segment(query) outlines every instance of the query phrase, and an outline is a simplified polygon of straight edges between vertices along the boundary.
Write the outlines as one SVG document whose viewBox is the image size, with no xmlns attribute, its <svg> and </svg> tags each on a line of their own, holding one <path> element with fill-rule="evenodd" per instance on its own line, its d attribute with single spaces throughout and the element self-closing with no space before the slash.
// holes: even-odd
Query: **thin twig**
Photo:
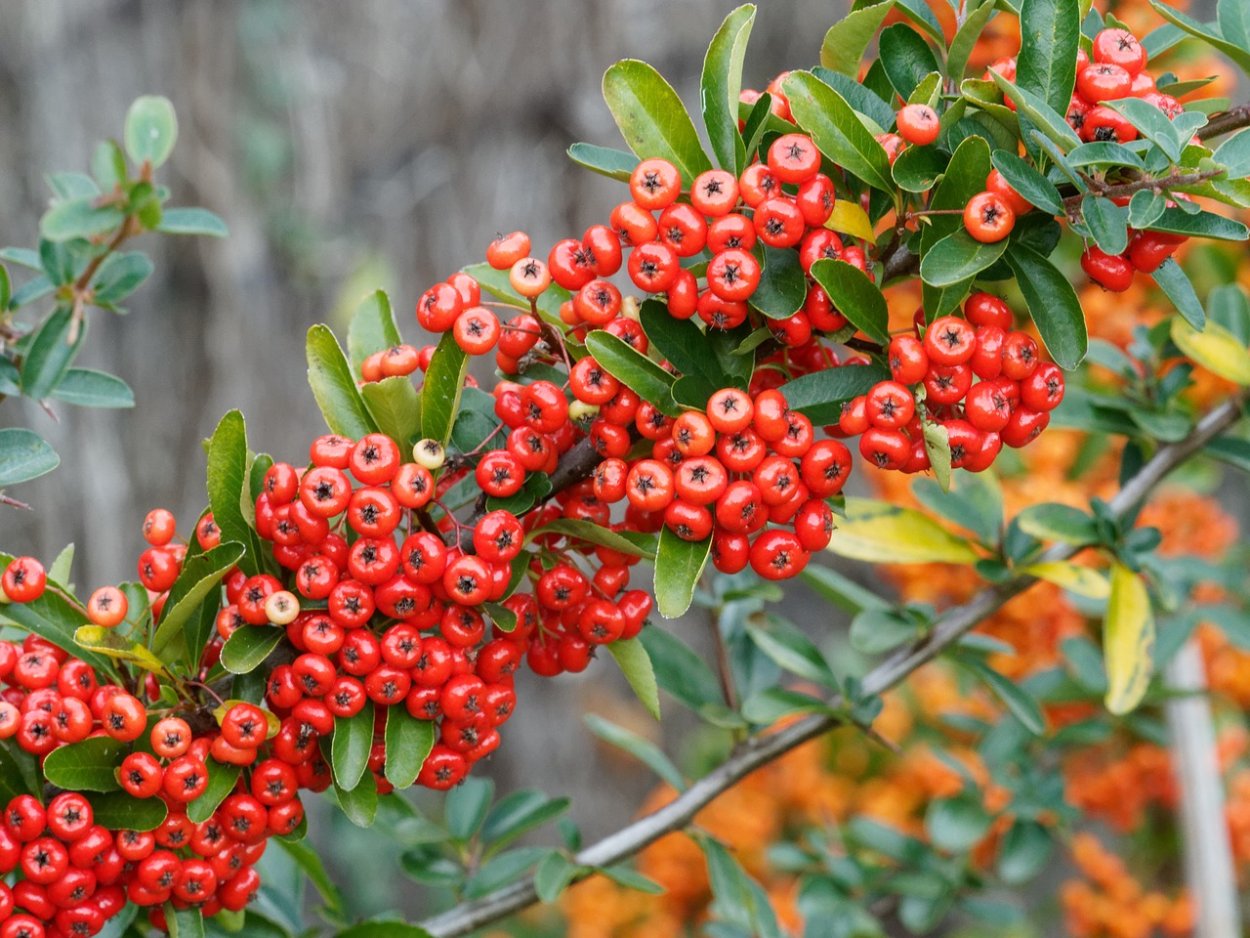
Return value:
<svg viewBox="0 0 1250 938">
<path fill-rule="evenodd" d="M 686 827 L 701 809 L 750 773 L 843 723 L 837 716 L 811 715 L 774 732 L 753 737 L 716 769 L 696 781 L 675 800 L 581 851 L 573 860 L 579 867 L 598 868 L 624 861 L 664 835 Z M 889 657 L 866 675 L 861 685 L 866 695 L 877 695 L 889 690 L 939 654 L 1011 599 L 1036 583 L 1035 578 L 1022 576 L 984 590 L 968 601 L 939 615 L 924 640 Z M 1185 439 L 1162 447 L 1109 503 L 1109 512 L 1118 519 L 1128 518 L 1166 476 L 1240 419 L 1247 392 L 1238 393 L 1205 415 Z M 532 877 L 430 918 L 420 924 L 436 938 L 455 938 L 469 933 L 539 901 Z M 1045 560 L 1069 560 L 1078 548 L 1061 544 L 1042 555 Z"/>
</svg>

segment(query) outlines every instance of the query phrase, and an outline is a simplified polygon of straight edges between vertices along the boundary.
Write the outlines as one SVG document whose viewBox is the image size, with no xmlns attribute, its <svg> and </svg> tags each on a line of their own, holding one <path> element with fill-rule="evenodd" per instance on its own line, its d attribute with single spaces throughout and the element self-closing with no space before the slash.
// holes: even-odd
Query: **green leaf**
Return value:
<svg viewBox="0 0 1250 938">
<path fill-rule="evenodd" d="M 826 660 L 817 647 L 798 629 L 787 626 L 779 620 L 774 620 L 767 629 L 756 625 L 747 625 L 747 631 L 755 645 L 780 667 L 806 680 L 810 680 L 827 687 L 838 687 L 838 681 Z"/>
<path fill-rule="evenodd" d="M 966 230 L 961 229 L 939 240 L 924 254 L 920 266 L 920 275 L 924 282 L 936 287 L 949 287 L 973 278 L 996 262 L 1006 250 L 1009 242 L 1005 239 L 991 243 L 983 243 L 971 237 Z"/>
<path fill-rule="evenodd" d="M 957 537 L 920 512 L 878 501 L 848 496 L 845 506 L 845 517 L 838 519 L 828 550 L 840 556 L 876 563 L 943 563 L 974 564 L 980 557 L 965 540 Z"/>
<path fill-rule="evenodd" d="M 238 628 L 223 645 L 221 656 L 221 665 L 231 674 L 247 674 L 259 667 L 281 641 L 285 634 L 283 629 L 270 626 L 246 626 Z"/>
<path fill-rule="evenodd" d="M 992 69 L 990 73 L 993 80 L 1008 98 L 1016 104 L 1017 112 L 1032 122 L 1045 137 L 1056 145 L 1062 154 L 1082 144 L 1080 138 L 1065 120 L 1061 111 L 1057 111 L 1044 99 L 1029 91 L 1014 84 Z"/>
<path fill-rule="evenodd" d="M 888 378 L 888 371 L 881 365 L 874 363 L 866 365 L 845 365 L 813 372 L 791 380 L 779 388 L 789 407 L 806 415 L 816 424 L 824 425 L 835 423 L 839 417 L 843 403 L 868 392 L 877 383 Z"/>
<path fill-rule="evenodd" d="M 971 849 L 988 833 L 992 819 L 982 804 L 980 794 L 976 792 L 965 792 L 950 798 L 936 799 L 930 803 L 925 819 L 926 828 L 933 843 L 939 848 L 950 852 L 961 853 Z"/>
<path fill-rule="evenodd" d="M 0 799 L 6 804 L 15 797 L 26 794 L 42 797 L 42 780 L 33 757 L 18 747 L 15 741 L 2 741 L 0 745 Z"/>
<path fill-rule="evenodd" d="M 216 759 L 210 758 L 206 760 L 209 779 L 208 786 L 202 794 L 187 805 L 187 818 L 198 825 L 211 818 L 217 808 L 233 790 L 241 773 L 241 766 L 218 762 Z"/>
<path fill-rule="evenodd" d="M 815 76 L 838 92 L 854 111 L 867 118 L 878 127 L 883 129 L 892 126 L 895 121 L 895 113 L 889 104 L 868 87 L 856 79 L 824 67 L 818 67 L 811 70 Z"/>
<path fill-rule="evenodd" d="M 77 406 L 103 408 L 132 408 L 135 402 L 132 389 L 120 378 L 102 371 L 84 368 L 70 368 L 52 392 L 52 398 Z"/>
<path fill-rule="evenodd" d="M 436 440 L 445 446 L 448 442 L 458 413 L 469 361 L 468 357 L 456 342 L 453 333 L 448 331 L 440 340 L 426 373 L 425 380 L 421 394 L 422 437 Z"/>
<path fill-rule="evenodd" d="M 926 193 L 935 185 L 947 168 L 949 158 L 934 146 L 912 146 L 905 149 L 896 159 L 891 169 L 892 176 L 899 188 L 909 192 Z"/>
<path fill-rule="evenodd" d="M 1016 243 L 1005 257 L 1014 274 L 1042 339 L 1055 362 L 1067 370 L 1075 369 L 1084 358 L 1088 345 L 1088 339 L 1083 311 L 1074 287 L 1069 278 L 1057 269 L 1048 259 L 1024 244 Z"/>
<path fill-rule="evenodd" d="M 712 149 L 720 166 L 737 175 L 745 168 L 745 144 L 738 130 L 738 114 L 742 67 L 747 43 L 753 26 L 756 10 L 753 4 L 744 4 L 729 13 L 711 41 L 704 60 L 701 81 L 701 98 L 703 117 Z"/>
<path fill-rule="evenodd" d="M 1134 98 L 1126 98 L 1106 102 L 1106 106 L 1122 115 L 1148 140 L 1156 145 L 1173 162 L 1179 161 L 1183 147 L 1183 143 L 1169 118 L 1156 106 L 1146 101 Z"/>
<path fill-rule="evenodd" d="M 638 638 L 609 643 L 608 649 L 623 673 L 638 699 L 656 720 L 660 720 L 660 707 L 657 682 L 651 661 L 644 646 Z"/>
<path fill-rule="evenodd" d="M 884 30 L 879 39 L 880 59 L 893 88 L 903 100 L 908 100 L 919 83 L 930 73 L 939 72 L 938 63 L 930 46 L 914 29 L 904 23 L 897 23 Z"/>
<path fill-rule="evenodd" d="M 820 53 L 821 64 L 826 68 L 853 78 L 858 78 L 860 62 L 867 47 L 894 5 L 893 0 L 865 5 L 852 11 L 829 28 L 822 42 Z"/>
<path fill-rule="evenodd" d="M 1080 509 L 1058 503 L 1044 503 L 1029 506 L 1016 516 L 1015 523 L 1023 531 L 1041 540 L 1053 540 L 1074 545 L 1096 544 L 1099 540 L 1098 529 L 1093 517 Z"/>
<path fill-rule="evenodd" d="M 499 854 L 487 860 L 469 879 L 464 890 L 464 896 L 470 899 L 479 898 L 516 880 L 540 860 L 548 855 L 550 848 L 531 846 L 523 846 Z"/>
<path fill-rule="evenodd" d="M 1163 19 L 1205 42 L 1234 61 L 1244 71 L 1250 71 L 1250 52 L 1229 41 L 1211 26 L 1198 22 L 1182 12 L 1157 0 L 1150 0 L 1151 6 Z"/>
<path fill-rule="evenodd" d="M 768 895 L 750 877 L 727 849 L 711 837 L 702 836 L 697 839 L 706 859 L 711 890 L 714 897 L 713 910 L 715 916 L 742 930 L 743 933 L 762 938 L 779 938 L 780 932 Z"/>
<path fill-rule="evenodd" d="M 1151 230 L 1191 237 L 1198 237 L 1216 240 L 1243 241 L 1250 237 L 1250 230 L 1244 224 L 1221 215 L 1205 211 L 1190 214 L 1182 209 L 1174 207 L 1165 209 L 1159 220 L 1152 225 Z"/>
<path fill-rule="evenodd" d="M 377 786 L 372 773 L 365 772 L 356 787 L 349 789 L 344 789 L 336 782 L 334 786 L 335 797 L 348 820 L 356 826 L 364 828 L 371 827 L 377 812 L 378 800 Z"/>
<path fill-rule="evenodd" d="M 374 729 L 374 706 L 370 700 L 355 717 L 336 717 L 331 743 L 331 763 L 336 783 L 347 789 L 354 789 L 365 774 L 373 741 Z"/>
<path fill-rule="evenodd" d="M 685 780 L 677 768 L 658 746 L 636 734 L 595 714 L 588 714 L 583 718 L 586 725 L 595 736 L 633 756 L 649 768 L 661 779 L 678 791 L 684 790 L 686 786 Z"/>
<path fill-rule="evenodd" d="M 365 359 L 370 355 L 402 344 L 402 340 L 388 296 L 383 290 L 376 290 L 366 296 L 356 308 L 349 323 L 347 339 L 348 354 L 354 373 L 359 373 Z"/>
<path fill-rule="evenodd" d="M 1122 254 L 1128 247 L 1128 212 L 1126 207 L 1118 206 L 1108 198 L 1086 194 L 1081 202 L 1082 215 L 1096 243 L 1104 252 L 1114 255 Z"/>
<path fill-rule="evenodd" d="M 633 556 L 655 559 L 654 539 L 645 540 L 636 533 L 619 533 L 590 521 L 562 518 L 551 522 L 532 532 L 530 538 L 534 539 L 552 534 L 565 536 L 582 542 L 603 546 L 618 552 Z"/>
<path fill-rule="evenodd" d="M 1035 95 L 1060 114 L 1066 113 L 1074 89 L 1077 55 L 1079 47 L 1081 16 L 1079 0 L 1022 0 L 1020 7 L 1020 29 L 1022 38 L 1017 64 L 1017 82 L 1019 87 Z"/>
<path fill-rule="evenodd" d="M 964 658 L 961 662 L 987 685 L 1018 721 L 1032 734 L 1039 735 L 1045 731 L 1045 719 L 1036 700 L 1017 683 L 1004 676 L 984 662 L 976 659 Z"/>
<path fill-rule="evenodd" d="M 639 161 L 638 157 L 631 153 L 612 148 L 578 142 L 569 146 L 567 154 L 573 162 L 590 170 L 621 182 L 628 182 Z"/>
<path fill-rule="evenodd" d="M 917 638 L 919 633 L 918 624 L 896 610 L 887 608 L 869 608 L 857 614 L 851 623 L 849 638 L 852 647 L 863 654 L 874 655 L 890 651 Z"/>
<path fill-rule="evenodd" d="M 1202 331 L 1196 330 L 1190 323 L 1175 317 L 1171 322 L 1170 333 L 1172 340 L 1188 358 L 1216 375 L 1243 386 L 1250 386 L 1250 350 L 1228 330 L 1214 321 L 1208 321 Z"/>
<path fill-rule="evenodd" d="M 661 532 L 654 567 L 654 591 L 658 612 L 665 618 L 677 618 L 684 614 L 692 602 L 695 589 L 710 556 L 711 538 L 696 542 L 684 541 L 666 526 Z"/>
<path fill-rule="evenodd" d="M 413 784 L 435 742 L 435 728 L 433 722 L 420 720 L 411 716 L 403 706 L 388 707 L 385 732 L 386 756 L 384 774 L 388 781 L 398 789 L 408 788 Z"/>
<path fill-rule="evenodd" d="M 59 306 L 39 327 L 29 345 L 21 370 L 22 392 L 36 401 L 48 398 L 66 374 L 82 343 L 87 330 L 85 319 L 80 322 L 77 337 L 71 342 L 70 337 L 73 318 L 71 308 Z"/>
<path fill-rule="evenodd" d="M 991 168 L 989 147 L 983 137 L 971 136 L 962 141 L 952 156 L 946 172 L 931 197 L 930 208 L 936 210 L 963 209 L 972 196 L 984 190 L 985 180 Z M 969 282 L 949 289 L 925 286 L 923 290 L 924 306 L 929 317 L 935 318 L 951 311 L 968 292 L 971 286 Z M 940 215 L 932 217 L 921 233 L 921 256 L 939 241 L 962 227 L 962 219 L 957 215 Z"/>
<path fill-rule="evenodd" d="M 1155 625 L 1149 596 L 1143 579 L 1118 561 L 1111 568 L 1111 591 L 1104 623 L 1103 648 L 1108 680 L 1105 705 L 1112 714 L 1123 715 L 1135 709 L 1146 693 L 1153 667 L 1151 654 L 1155 638 Z"/>
<path fill-rule="evenodd" d="M 717 389 L 731 385 L 745 389 L 749 381 L 753 364 L 753 356 L 736 354 L 733 350 L 740 344 L 737 339 L 738 332 L 724 333 L 714 330 L 704 334 L 692 321 L 673 319 L 662 302 L 649 300 L 642 304 L 640 320 L 654 350 L 664 357 L 687 378 L 697 378 L 705 388 L 708 396 Z"/>
<path fill-rule="evenodd" d="M 663 628 L 649 627 L 643 629 L 638 638 L 648 652 L 659 686 L 691 709 L 697 711 L 704 705 L 722 703 L 722 691 L 718 680 L 706 662 L 679 639 Z"/>
<path fill-rule="evenodd" d="M 0 432 L 0 488 L 32 480 L 56 469 L 60 462 L 59 456 L 51 446 L 34 432 L 24 428 L 2 428 Z"/>
<path fill-rule="evenodd" d="M 859 269 L 844 261 L 832 259 L 820 259 L 811 266 L 810 274 L 825 291 L 833 305 L 854 325 L 868 337 L 883 345 L 889 343 L 888 322 L 888 308 L 881 290 Z"/>
<path fill-rule="evenodd" d="M 883 148 L 857 117 L 844 98 L 810 72 L 795 71 L 785 79 L 784 85 L 796 123 L 810 134 L 822 153 L 850 173 L 869 185 L 887 192 L 893 190 L 888 159 Z"/>
<path fill-rule="evenodd" d="M 11 296 L 11 280 L 7 268 L 0 264 L 0 311 L 8 310 Z"/>
<path fill-rule="evenodd" d="M 90 738 L 54 749 L 44 760 L 43 773 L 49 782 L 64 790 L 108 792 L 117 790 L 120 786 L 114 772 L 130 749 L 129 745 L 106 736 Z"/>
<path fill-rule="evenodd" d="M 228 228 L 219 216 L 207 209 L 198 207 L 171 207 L 163 208 L 160 224 L 155 228 L 158 232 L 176 235 L 199 235 L 215 237 L 228 237 Z"/>
<path fill-rule="evenodd" d="M 151 646 L 156 654 L 161 655 L 176 637 L 181 636 L 184 625 L 191 621 L 193 614 L 219 585 L 223 579 L 236 565 L 244 553 L 243 545 L 232 540 L 220 544 L 205 553 L 188 556 L 178 577 L 170 591 Z M 189 664 L 197 664 L 203 647 L 187 642 L 184 649 L 192 658 Z"/>
<path fill-rule="evenodd" d="M 1187 325 L 1196 330 L 1204 329 L 1206 322 L 1205 312 L 1184 269 L 1173 258 L 1168 258 L 1152 272 L 1151 277 L 1182 315 Z"/>
<path fill-rule="evenodd" d="M 107 793 L 89 795 L 88 799 L 92 806 L 95 823 L 112 830 L 149 831 L 159 827 L 168 814 L 168 810 L 161 798 L 138 799 L 122 791 L 112 791 Z"/>
<path fill-rule="evenodd" d="M 112 307 L 126 298 L 151 276 L 154 270 L 153 261 L 141 252 L 127 252 L 110 255 L 104 260 L 92 281 L 94 301 L 97 305 Z"/>
<path fill-rule="evenodd" d="M 676 92 L 653 67 L 644 62 L 627 59 L 616 63 L 608 69 L 603 78 L 603 96 L 629 148 L 641 158 L 663 158 L 675 165 L 681 173 L 685 184 L 689 185 L 697 175 L 711 168 L 711 164 L 703 150 L 693 123 Z"/>
<path fill-rule="evenodd" d="M 124 145 L 129 156 L 136 163 L 149 163 L 154 168 L 161 166 L 171 154 L 177 137 L 177 121 L 173 105 L 167 98 L 156 96 L 141 96 L 133 102 L 127 114 L 124 127 Z"/>
<path fill-rule="evenodd" d="M 512 792 L 491 807 L 483 824 L 481 838 L 484 843 L 497 850 L 530 831 L 548 823 L 566 812 L 571 804 L 569 798 L 551 798 L 542 792 L 530 789 Z"/>
<path fill-rule="evenodd" d="M 454 840 L 467 841 L 476 834 L 484 822 L 491 804 L 494 792 L 494 783 L 488 779 L 471 777 L 447 795 L 445 803 L 445 820 L 447 828 Z"/>
<path fill-rule="evenodd" d="M 962 81 L 966 74 L 969 59 L 984 28 L 998 11 L 998 5 L 990 0 L 982 0 L 977 4 L 969 3 L 966 7 L 964 20 L 957 30 L 952 40 L 947 54 L 946 73 L 957 84 Z"/>
<path fill-rule="evenodd" d="M 1143 190 L 1134 194 L 1128 206 L 1129 214 L 1128 222 L 1131 227 L 1139 229 L 1144 229 L 1148 228 L 1158 221 L 1166 207 L 1167 197 L 1163 193 Z"/>
<path fill-rule="evenodd" d="M 306 353 L 309 383 L 327 426 L 334 433 L 356 440 L 378 429 L 367 409 L 355 382 L 350 366 L 337 340 L 329 328 L 321 323 L 309 328 L 306 343 Z M 434 368 L 433 361 L 427 374 L 427 388 Z M 450 331 L 444 337 L 444 341 L 452 338 Z"/>
<path fill-rule="evenodd" d="M 345 906 L 344 897 L 331 878 L 318 852 L 306 843 L 291 841 L 281 837 L 275 839 L 277 844 L 304 873 L 317 890 L 325 903 L 326 909 L 332 916 L 341 917 Z"/>
<path fill-rule="evenodd" d="M 1218 12 L 1217 21 L 1222 35 L 1226 41 L 1233 43 L 1243 50 L 1250 52 L 1250 11 L 1245 4 L 1232 0 L 1219 0 L 1217 7 Z"/>
<path fill-rule="evenodd" d="M 366 383 L 360 389 L 367 410 L 379 429 L 398 443 L 402 452 L 406 452 L 422 435 L 422 401 L 408 376 L 390 376 L 379 381 Z"/>
<path fill-rule="evenodd" d="M 998 852 L 997 869 L 999 877 L 1008 885 L 1019 885 L 1032 879 L 1045 868 L 1053 851 L 1054 840 L 1049 830 L 1041 824 L 1033 820 L 1017 819 L 1004 836 Z"/>
<path fill-rule="evenodd" d="M 678 416 L 682 411 L 672 400 L 671 389 L 676 379 L 668 372 L 616 336 L 601 330 L 590 332 L 586 339 L 586 348 L 603 368 L 645 400 L 653 404 L 662 412 L 671 416 Z"/>
<path fill-rule="evenodd" d="M 84 624 L 77 628 L 74 635 L 75 643 L 81 648 L 102 654 L 119 661 L 127 662 L 154 673 L 163 674 L 166 670 L 163 663 L 143 644 L 132 640 L 120 631 L 89 624 Z"/>
<path fill-rule="evenodd" d="M 798 254 L 794 250 L 773 248 L 761 244 L 762 264 L 761 279 L 750 300 L 750 305 L 772 319 L 786 319 L 802 308 L 807 292 L 807 281 L 799 262 Z"/>
<path fill-rule="evenodd" d="M 831 714 L 832 710 L 823 700 L 803 693 L 777 688 L 766 688 L 750 696 L 742 705 L 741 710 L 743 717 L 752 723 L 761 726 L 768 726 L 782 719 L 798 714 L 812 713 Z"/>
<path fill-rule="evenodd" d="M 1242 130 L 1225 140 L 1214 152 L 1213 158 L 1216 163 L 1225 166 L 1229 177 L 1236 178 L 1244 178 L 1250 175 L 1250 130 Z"/>
<path fill-rule="evenodd" d="M 40 234 L 49 241 L 62 242 L 74 239 L 89 239 L 115 230 L 125 219 L 125 214 L 119 209 L 111 205 L 96 207 L 96 197 L 85 196 L 57 202 L 40 220 Z"/>
<path fill-rule="evenodd" d="M 535 874 L 535 891 L 542 902 L 549 904 L 555 901 L 563 892 L 584 870 L 568 859 L 561 852 L 553 851 L 539 864 Z"/>
<path fill-rule="evenodd" d="M 239 410 L 232 410 L 222 417 L 209 440 L 207 454 L 207 492 L 209 505 L 224 542 L 237 542 L 246 545 L 246 550 L 238 563 L 249 576 L 259 573 L 260 544 L 251 524 L 254 509 L 247 480 L 248 474 L 248 451 L 245 420 Z"/>
</svg>

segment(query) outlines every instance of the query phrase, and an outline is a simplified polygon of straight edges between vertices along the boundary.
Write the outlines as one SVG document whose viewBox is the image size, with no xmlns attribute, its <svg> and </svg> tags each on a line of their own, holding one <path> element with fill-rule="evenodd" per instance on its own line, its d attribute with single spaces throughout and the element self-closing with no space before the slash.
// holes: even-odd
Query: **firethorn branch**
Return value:
<svg viewBox="0 0 1250 938">
<path fill-rule="evenodd" d="M 688 826 L 700 810 L 749 774 L 847 721 L 838 714 L 808 716 L 775 732 L 754 737 L 717 768 L 695 782 L 670 803 L 579 852 L 572 860 L 587 872 L 626 860 L 659 838 Z M 947 610 L 937 617 L 925 638 L 889 657 L 866 675 L 861 685 L 866 695 L 877 695 L 890 690 L 953 644 L 1012 598 L 1035 584 L 1035 578 L 1024 576 L 982 590 L 965 603 Z M 1109 511 L 1115 519 L 1126 520 L 1143 500 L 1173 471 L 1241 418 L 1248 393 L 1241 391 L 1207 413 L 1184 440 L 1163 446 L 1109 502 Z M 437 938 L 463 936 L 539 901 L 532 877 L 423 921 L 420 925 Z M 1081 548 L 1061 544 L 1046 552 L 1043 561 L 1070 560 Z"/>
<path fill-rule="evenodd" d="M 1197 131 L 1197 136 L 1204 141 L 1250 126 L 1250 104 L 1243 104 L 1212 116 L 1206 124 Z"/>
</svg>

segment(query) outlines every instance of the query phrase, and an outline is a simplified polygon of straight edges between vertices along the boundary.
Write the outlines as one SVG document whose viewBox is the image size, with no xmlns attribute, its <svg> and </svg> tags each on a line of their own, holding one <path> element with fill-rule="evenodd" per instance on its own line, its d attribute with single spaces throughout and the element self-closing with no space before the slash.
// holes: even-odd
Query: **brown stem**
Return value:
<svg viewBox="0 0 1250 938">
<path fill-rule="evenodd" d="M 1212 116 L 1206 125 L 1197 131 L 1197 135 L 1200 139 L 1205 141 L 1242 128 L 1250 127 L 1250 104 L 1243 104 Z"/>
</svg>

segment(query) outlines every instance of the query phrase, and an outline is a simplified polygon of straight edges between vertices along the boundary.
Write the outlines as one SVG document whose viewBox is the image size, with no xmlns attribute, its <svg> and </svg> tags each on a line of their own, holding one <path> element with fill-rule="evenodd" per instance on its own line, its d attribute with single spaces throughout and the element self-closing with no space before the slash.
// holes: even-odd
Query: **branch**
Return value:
<svg viewBox="0 0 1250 938">
<path fill-rule="evenodd" d="M 806 717 L 773 733 L 753 737 L 719 767 L 698 780 L 672 802 L 581 851 L 573 860 L 577 865 L 592 868 L 612 865 L 628 858 L 665 835 L 687 826 L 701 809 L 748 774 L 843 723 L 838 716 L 818 715 Z M 869 672 L 861 683 L 865 694 L 880 694 L 896 686 L 914 671 L 931 660 L 1011 599 L 1037 582 L 1032 577 L 1020 577 L 982 591 L 966 603 L 940 614 L 926 637 L 909 648 L 897 652 Z M 1163 446 L 1108 504 L 1113 516 L 1128 519 L 1149 493 L 1171 472 L 1239 419 L 1248 392 L 1240 392 L 1206 414 L 1184 440 Z M 457 938 L 539 901 L 531 878 L 455 907 L 420 924 L 436 938 Z M 1042 556 L 1046 561 L 1072 558 L 1079 548 L 1060 544 Z"/>
<path fill-rule="evenodd" d="M 1197 136 L 1203 141 L 1250 126 L 1250 105 L 1243 104 L 1212 116 L 1206 124 L 1197 131 Z"/>
</svg>

